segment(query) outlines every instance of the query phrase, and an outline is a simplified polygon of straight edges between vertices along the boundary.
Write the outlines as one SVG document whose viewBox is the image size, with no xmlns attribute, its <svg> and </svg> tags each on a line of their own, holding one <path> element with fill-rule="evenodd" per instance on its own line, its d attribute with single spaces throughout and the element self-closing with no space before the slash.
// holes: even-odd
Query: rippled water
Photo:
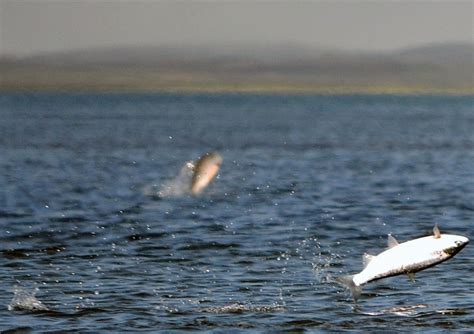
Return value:
<svg viewBox="0 0 474 334">
<path fill-rule="evenodd" d="M 470 331 L 474 326 L 474 247 L 470 244 L 452 260 L 417 274 L 416 283 L 401 275 L 366 285 L 357 307 L 347 292 L 327 279 L 331 276 L 361 271 L 363 252 L 377 253 L 385 249 L 387 233 L 392 233 L 401 241 L 429 234 L 435 222 L 443 231 L 473 238 L 474 188 L 474 97 L 215 95 L 178 95 L 0 94 L 0 286 L 0 329 L 22 332 L 78 330 L 82 332 L 119 331 L 272 331 L 276 332 L 363 331 Z M 200 197 L 182 196 L 159 197 L 153 192 L 177 177 L 184 163 L 212 150 L 218 150 L 224 159 L 219 178 Z"/>
</svg>

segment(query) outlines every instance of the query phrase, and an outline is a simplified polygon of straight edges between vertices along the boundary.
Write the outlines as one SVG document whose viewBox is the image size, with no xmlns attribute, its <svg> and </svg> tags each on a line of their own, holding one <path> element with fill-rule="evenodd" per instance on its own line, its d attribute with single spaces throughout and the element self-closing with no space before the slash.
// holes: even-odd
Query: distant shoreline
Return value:
<svg viewBox="0 0 474 334">
<path fill-rule="evenodd" d="M 62 84 L 48 83 L 48 85 L 22 82 L 18 83 L 0 84 L 0 93 L 13 93 L 17 92 L 22 93 L 28 92 L 35 93 L 75 93 L 164 93 L 215 93 L 282 94 L 294 94 L 349 95 L 356 94 L 379 95 L 438 95 L 469 96 L 474 95 L 474 87 L 458 88 L 438 88 L 419 86 L 357 86 L 305 85 L 253 84 L 218 84 L 212 85 L 204 83 L 202 84 L 197 83 L 192 85 L 184 84 L 177 84 L 173 85 L 161 84 L 145 86 L 131 85 L 90 85 Z"/>
<path fill-rule="evenodd" d="M 219 72 L 176 69 L 161 69 L 130 67 L 119 68 L 115 67 L 67 68 L 43 66 L 0 66 L 0 92 L 28 91 L 39 92 L 128 92 L 144 93 L 149 92 L 230 93 L 318 94 L 404 94 L 415 95 L 420 94 L 431 95 L 474 95 L 474 84 L 470 82 L 455 82 L 451 81 L 443 82 L 439 79 L 431 82 L 423 78 L 413 78 L 409 80 L 403 80 L 393 76 L 361 76 L 354 78 L 345 77 L 341 74 L 332 76 L 309 73 L 305 75 L 289 73 L 275 73 L 267 74 L 249 72 L 245 73 L 225 73 Z"/>
</svg>

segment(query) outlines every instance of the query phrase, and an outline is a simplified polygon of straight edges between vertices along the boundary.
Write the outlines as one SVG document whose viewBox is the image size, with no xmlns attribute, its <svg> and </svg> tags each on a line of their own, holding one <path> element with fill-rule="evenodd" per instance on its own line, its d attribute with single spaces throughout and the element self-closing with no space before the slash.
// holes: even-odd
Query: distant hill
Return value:
<svg viewBox="0 0 474 334">
<path fill-rule="evenodd" d="M 244 90 L 261 89 L 270 91 L 279 89 L 316 91 L 323 90 L 363 90 L 369 88 L 382 91 L 413 90 L 466 92 L 472 94 L 474 44 L 451 43 L 422 46 L 388 53 L 346 52 L 289 45 L 266 46 L 260 45 L 196 46 L 124 47 L 82 50 L 63 53 L 44 54 L 22 59 L 0 59 L 0 90 L 37 89 L 125 90 L 131 91 L 176 89 L 191 90 Z"/>
<path fill-rule="evenodd" d="M 406 49 L 392 55 L 392 56 L 397 57 L 401 60 L 407 62 L 422 62 L 436 64 L 464 65 L 469 64 L 473 67 L 474 57 L 474 44 L 454 43 L 447 44 L 437 44 L 427 45 L 419 47 Z"/>
</svg>

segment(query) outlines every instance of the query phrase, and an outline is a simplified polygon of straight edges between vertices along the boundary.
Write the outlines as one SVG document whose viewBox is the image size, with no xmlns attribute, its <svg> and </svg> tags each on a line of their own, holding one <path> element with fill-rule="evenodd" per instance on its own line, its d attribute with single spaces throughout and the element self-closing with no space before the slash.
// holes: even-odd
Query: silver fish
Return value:
<svg viewBox="0 0 474 334">
<path fill-rule="evenodd" d="M 354 299 L 356 302 L 362 291 L 361 286 L 372 281 L 403 274 L 407 274 L 411 280 L 414 280 L 415 273 L 443 262 L 451 258 L 463 249 L 468 244 L 469 239 L 463 236 L 446 234 L 441 234 L 436 224 L 433 230 L 433 235 L 412 240 L 400 244 L 393 236 L 388 235 L 388 249 L 375 256 L 367 254 L 363 255 L 364 268 L 360 273 L 336 278 L 336 281 L 346 286 L 351 290 Z"/>
</svg>

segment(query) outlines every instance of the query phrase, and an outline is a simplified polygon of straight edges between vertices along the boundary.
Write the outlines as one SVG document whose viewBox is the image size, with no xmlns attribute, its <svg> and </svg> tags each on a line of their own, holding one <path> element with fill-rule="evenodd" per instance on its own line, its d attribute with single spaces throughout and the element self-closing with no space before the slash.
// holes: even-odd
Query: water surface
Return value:
<svg viewBox="0 0 474 334">
<path fill-rule="evenodd" d="M 369 284 L 356 307 L 345 290 L 328 281 L 328 277 L 361 271 L 363 252 L 378 253 L 386 248 L 386 235 L 392 232 L 401 242 L 429 234 L 436 222 L 442 231 L 464 235 L 472 240 L 474 204 L 474 114 L 472 97 L 414 96 L 312 96 L 205 94 L 96 95 L 92 94 L 0 94 L 0 288 L 0 328 L 36 332 L 75 330 L 83 332 L 126 331 L 292 332 L 349 331 L 410 331 L 445 332 L 473 330 L 474 322 L 473 266 L 474 254 L 472 243 L 450 261 L 418 274 L 415 284 L 400 276 Z M 149 193 L 176 177 L 184 163 L 212 150 L 218 150 L 225 159 L 218 179 L 199 198 L 185 195 L 160 198 Z"/>
</svg>

